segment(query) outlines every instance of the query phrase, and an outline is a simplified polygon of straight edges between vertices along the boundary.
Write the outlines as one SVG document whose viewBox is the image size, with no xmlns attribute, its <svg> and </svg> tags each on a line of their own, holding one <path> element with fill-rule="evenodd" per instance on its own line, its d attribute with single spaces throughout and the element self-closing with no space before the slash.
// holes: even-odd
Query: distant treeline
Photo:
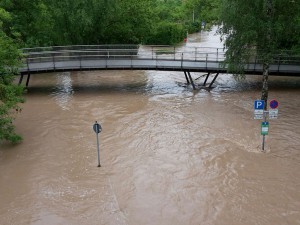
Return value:
<svg viewBox="0 0 300 225">
<path fill-rule="evenodd" d="M 14 39 L 17 39 L 22 45 L 27 47 L 36 46 L 90 44 L 141 44 L 174 44 L 183 40 L 187 33 L 195 32 L 200 30 L 202 21 L 209 23 L 217 19 L 218 0 L 58 0 L 1 0 L 0 7 L 9 13 L 10 18 L 4 19 L 2 27 L 4 32 Z"/>
</svg>

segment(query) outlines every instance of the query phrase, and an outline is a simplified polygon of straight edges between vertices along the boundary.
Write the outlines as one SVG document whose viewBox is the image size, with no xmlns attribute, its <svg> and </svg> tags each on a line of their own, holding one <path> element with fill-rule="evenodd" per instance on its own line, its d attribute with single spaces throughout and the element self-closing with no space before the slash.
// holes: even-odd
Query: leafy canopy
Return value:
<svg viewBox="0 0 300 225">
<path fill-rule="evenodd" d="M 263 62 L 271 62 L 273 59 L 273 55 L 284 50 L 291 50 L 300 49 L 300 13 L 300 1 L 292 0 L 221 0 L 220 17 L 221 24 L 219 29 L 219 33 L 222 34 L 225 41 L 225 47 L 228 49 L 226 55 L 231 70 L 236 71 L 240 70 L 244 62 L 248 60 L 250 55 L 259 54 Z"/>
<path fill-rule="evenodd" d="M 17 71 L 20 61 L 20 53 L 12 39 L 7 36 L 3 31 L 3 23 L 11 19 L 10 15 L 4 10 L 0 7 L 0 141 L 7 140 L 15 143 L 20 141 L 21 137 L 15 133 L 13 123 L 14 117 L 16 113 L 21 110 L 17 103 L 25 101 L 22 97 L 23 92 L 23 88 L 14 84 L 14 75 Z"/>
</svg>

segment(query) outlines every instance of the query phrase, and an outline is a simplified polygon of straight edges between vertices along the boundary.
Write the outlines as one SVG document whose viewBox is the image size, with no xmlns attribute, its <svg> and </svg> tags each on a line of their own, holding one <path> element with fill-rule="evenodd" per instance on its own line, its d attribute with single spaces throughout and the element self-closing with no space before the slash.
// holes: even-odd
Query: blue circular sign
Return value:
<svg viewBox="0 0 300 225">
<path fill-rule="evenodd" d="M 279 104 L 280 103 L 276 100 L 272 100 L 271 102 L 270 100 L 270 107 L 271 109 L 275 109 L 278 108 Z"/>
</svg>

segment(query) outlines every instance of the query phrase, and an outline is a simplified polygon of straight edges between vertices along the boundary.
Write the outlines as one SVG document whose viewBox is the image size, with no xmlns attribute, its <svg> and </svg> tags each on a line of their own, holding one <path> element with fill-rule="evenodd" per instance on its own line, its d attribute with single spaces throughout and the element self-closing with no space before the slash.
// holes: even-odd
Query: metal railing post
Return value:
<svg viewBox="0 0 300 225">
<path fill-rule="evenodd" d="M 53 53 L 52 58 L 52 59 L 54 71 L 56 70 L 55 59 L 55 55 Z"/>
<path fill-rule="evenodd" d="M 26 58 L 27 70 L 28 74 L 30 72 L 28 60 L 28 58 Z"/>
<path fill-rule="evenodd" d="M 82 63 L 81 60 L 82 62 L 81 55 L 82 54 L 79 54 L 79 58 L 80 66 L 80 70 L 82 70 Z"/>
<path fill-rule="evenodd" d="M 21 85 L 23 78 L 24 75 L 21 73 L 21 76 L 19 80 L 18 85 Z"/>
<path fill-rule="evenodd" d="M 181 70 L 183 67 L 183 54 L 182 52 L 181 59 Z"/>
<path fill-rule="evenodd" d="M 108 58 L 106 56 L 105 61 L 105 67 L 107 70 L 108 66 Z"/>
<path fill-rule="evenodd" d="M 280 67 L 280 58 L 281 58 L 279 54 L 278 63 L 278 69 L 277 73 L 279 73 Z"/>
<path fill-rule="evenodd" d="M 174 62 L 176 59 L 176 47 L 174 45 Z"/>
<path fill-rule="evenodd" d="M 153 57 L 154 53 L 153 50 L 154 52 L 153 47 L 152 45 L 151 49 L 152 57 L 152 59 L 153 61 Z"/>
</svg>

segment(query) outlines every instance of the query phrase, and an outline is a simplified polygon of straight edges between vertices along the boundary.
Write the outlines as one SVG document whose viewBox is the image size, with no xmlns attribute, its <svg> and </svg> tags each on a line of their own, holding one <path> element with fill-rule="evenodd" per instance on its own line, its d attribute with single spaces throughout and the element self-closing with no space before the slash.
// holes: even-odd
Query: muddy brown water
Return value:
<svg viewBox="0 0 300 225">
<path fill-rule="evenodd" d="M 261 153 L 260 121 L 253 120 L 253 101 L 260 98 L 261 76 L 250 76 L 238 83 L 231 75 L 223 75 L 218 78 L 214 89 L 210 91 L 204 90 L 193 91 L 185 82 L 184 74 L 179 72 L 141 71 L 90 71 L 86 72 L 71 72 L 33 75 L 22 112 L 15 121 L 17 131 L 25 140 L 19 145 L 0 144 L 0 224 L 63 225 L 67 224 L 106 225 L 176 225 L 186 224 L 199 225 L 249 225 L 300 224 L 300 82 L 300 78 L 270 78 L 270 99 L 276 99 L 280 102 L 278 119 L 270 121 L 270 130 L 266 140 L 266 153 Z M 206 33 L 191 36 L 187 45 L 211 45 L 217 37 Z M 101 168 L 97 167 L 96 135 L 91 128 L 95 120 L 101 123 L 103 130 L 100 136 Z M 193 73 L 194 78 L 202 75 Z"/>
</svg>

